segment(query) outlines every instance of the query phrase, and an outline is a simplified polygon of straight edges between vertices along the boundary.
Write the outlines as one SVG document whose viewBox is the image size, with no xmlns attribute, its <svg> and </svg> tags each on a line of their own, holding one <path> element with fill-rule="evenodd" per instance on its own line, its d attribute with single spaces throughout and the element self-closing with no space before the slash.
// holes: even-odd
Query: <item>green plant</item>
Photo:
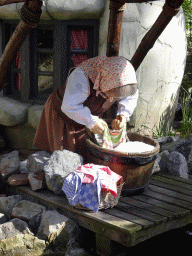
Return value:
<svg viewBox="0 0 192 256">
<path fill-rule="evenodd" d="M 191 97 L 191 93 L 186 92 L 185 96 L 183 97 L 182 104 L 182 113 L 183 117 L 182 118 L 181 126 L 178 131 L 180 132 L 180 137 L 182 138 L 186 137 L 190 135 L 192 130 L 192 113 L 191 102 L 192 98 Z"/>
<path fill-rule="evenodd" d="M 182 5 L 183 10 L 184 12 L 186 23 L 186 29 L 190 29 L 190 22 L 192 14 L 192 7 L 191 0 L 185 0 Z"/>
<path fill-rule="evenodd" d="M 159 126 L 155 126 L 155 128 L 154 129 L 150 129 L 152 128 L 145 126 L 147 125 L 142 125 L 142 127 L 149 129 L 152 131 L 153 135 L 156 139 L 161 138 L 163 136 L 175 136 L 176 134 L 177 133 L 171 130 L 172 129 L 167 129 L 165 123 L 164 123 L 160 120 Z"/>
<path fill-rule="evenodd" d="M 188 74 L 185 74 L 182 81 L 181 86 L 180 94 L 179 96 L 181 100 L 182 103 L 182 99 L 186 97 L 186 95 L 190 94 L 192 90 L 192 80 L 190 80 Z"/>
</svg>

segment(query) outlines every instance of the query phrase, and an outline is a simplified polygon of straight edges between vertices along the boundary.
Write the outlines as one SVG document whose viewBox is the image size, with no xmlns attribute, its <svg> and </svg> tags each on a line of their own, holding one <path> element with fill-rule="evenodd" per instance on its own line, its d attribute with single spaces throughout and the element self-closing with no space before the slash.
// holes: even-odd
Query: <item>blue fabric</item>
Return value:
<svg viewBox="0 0 192 256">
<path fill-rule="evenodd" d="M 82 181 L 82 179 L 84 175 L 81 173 L 75 173 L 75 172 L 67 176 L 64 180 L 63 186 L 62 189 L 64 193 L 65 193 L 68 199 L 69 203 L 75 206 L 77 204 L 81 189 Z"/>
<path fill-rule="evenodd" d="M 81 173 L 74 172 L 70 174 L 64 179 L 64 181 L 62 189 L 64 193 L 65 193 L 70 204 L 74 205 L 74 206 L 78 203 L 79 203 L 85 207 L 92 210 L 96 212 L 99 210 L 100 199 L 101 185 L 100 181 L 97 176 L 93 184 L 91 183 L 82 183 L 82 180 L 85 174 Z M 99 177 L 99 172 L 98 175 Z"/>
</svg>

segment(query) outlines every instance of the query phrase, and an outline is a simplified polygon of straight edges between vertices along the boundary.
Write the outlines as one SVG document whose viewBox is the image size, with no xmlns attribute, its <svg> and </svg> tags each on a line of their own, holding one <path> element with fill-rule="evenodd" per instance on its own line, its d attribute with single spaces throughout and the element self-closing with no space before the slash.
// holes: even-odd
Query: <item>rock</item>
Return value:
<svg viewBox="0 0 192 256">
<path fill-rule="evenodd" d="M 46 246 L 46 245 L 45 241 L 41 240 L 40 240 L 32 234 L 20 234 L 13 237 L 0 241 L 0 255 L 15 256 L 37 256 L 44 255 L 43 252 L 45 252 Z"/>
<path fill-rule="evenodd" d="M 51 154 L 45 151 L 39 151 L 35 153 L 30 155 L 28 158 L 28 160 L 27 167 L 30 172 L 34 172 L 43 171 L 45 165 L 50 158 L 51 156 Z"/>
<path fill-rule="evenodd" d="M 175 150 L 176 151 L 180 153 L 186 158 L 188 166 L 189 173 L 191 173 L 192 171 L 192 140 L 188 139 L 185 140 L 185 141 L 177 146 Z"/>
<path fill-rule="evenodd" d="M 177 152 L 170 152 L 172 153 L 162 155 L 162 157 L 160 163 L 161 172 L 167 174 L 178 176 L 184 178 L 189 178 L 188 175 L 188 169 L 187 162 L 185 158 L 181 153 Z"/>
<path fill-rule="evenodd" d="M 28 227 L 28 225 L 25 221 L 18 219 L 13 219 L 10 221 L 0 225 L 0 240 L 1 240 L 13 237 L 19 234 L 32 234 Z"/>
<path fill-rule="evenodd" d="M 0 165 L 0 172 L 3 178 L 7 178 L 9 175 L 14 173 L 18 171 L 19 169 L 20 164 L 19 155 L 19 151 L 15 150 L 5 155 L 1 158 Z"/>
<path fill-rule="evenodd" d="M 25 104 L 15 100 L 13 100 L 7 97 L 1 97 L 0 102 L 0 125 L 9 126 L 14 126 L 23 123 L 27 118 L 28 109 L 30 106 L 29 104 Z"/>
<path fill-rule="evenodd" d="M 3 224 L 8 220 L 6 216 L 2 213 L 0 213 L 0 224 Z"/>
<path fill-rule="evenodd" d="M 25 221 L 29 224 L 29 226 L 33 232 L 36 232 L 40 224 L 42 214 L 46 209 L 45 207 L 35 203 L 25 200 L 21 200 L 16 204 L 11 213 L 11 215 L 13 218 L 17 218 L 21 219 Z"/>
<path fill-rule="evenodd" d="M 10 176 L 7 181 L 8 181 L 9 184 L 15 186 L 21 185 L 25 185 L 29 183 L 28 176 L 28 174 L 14 174 Z"/>
<path fill-rule="evenodd" d="M 44 167 L 46 163 L 47 163 L 51 156 L 52 155 L 45 151 L 39 151 L 33 154 L 28 157 L 28 162 L 27 167 L 29 170 L 30 171 L 28 177 L 32 190 L 37 190 L 45 187 L 46 183 L 45 180 Z"/>
<path fill-rule="evenodd" d="M 168 150 L 170 152 L 176 151 L 180 153 L 186 158 L 188 166 L 188 170 L 190 174 L 192 171 L 192 140 L 190 139 L 181 138 L 177 140 L 166 144 L 161 147 L 162 150 Z"/>
<path fill-rule="evenodd" d="M 35 191 L 46 187 L 45 177 L 45 173 L 43 171 L 39 171 L 37 172 L 31 172 L 28 174 L 28 178 L 31 188 L 31 189 Z"/>
<path fill-rule="evenodd" d="M 5 214 L 6 216 L 10 217 L 11 212 L 14 207 L 18 202 L 22 200 L 22 196 L 18 195 L 12 195 L 14 196 L 4 197 L 0 197 L 0 212 Z"/>
<path fill-rule="evenodd" d="M 177 139 L 179 140 L 174 140 L 165 144 L 161 146 L 161 151 L 165 151 L 166 150 L 170 152 L 176 151 L 176 149 L 178 146 L 179 145 L 183 144 L 188 139 L 182 138 Z"/>
<path fill-rule="evenodd" d="M 20 173 L 29 173 L 29 169 L 27 168 L 28 164 L 28 159 L 25 160 L 20 162 L 20 166 L 19 169 Z"/>
<path fill-rule="evenodd" d="M 172 136 L 164 136 L 162 137 L 157 139 L 158 142 L 160 146 L 161 146 L 170 142 L 176 141 L 180 138 L 178 137 L 174 136 L 176 137 Z"/>
<path fill-rule="evenodd" d="M 89 254 L 85 249 L 81 248 L 74 248 L 76 249 L 67 250 L 65 256 L 89 256 Z"/>
<path fill-rule="evenodd" d="M 68 174 L 76 170 L 79 166 L 83 164 L 83 157 L 80 155 L 67 150 L 59 151 L 61 150 L 55 150 L 47 163 L 44 168 L 46 182 L 48 189 L 54 192 L 56 194 L 60 194 L 64 179 Z"/>
<path fill-rule="evenodd" d="M 0 137 L 0 148 L 4 148 L 5 146 L 5 141 L 1 135 Z"/>
<path fill-rule="evenodd" d="M 169 152 L 166 150 L 162 151 L 164 152 L 159 153 L 159 158 L 158 159 L 159 161 L 158 162 L 160 169 L 160 171 L 162 171 L 167 168 L 166 163 L 167 162 L 163 160 L 167 158 L 165 157 L 169 155 Z"/>
<path fill-rule="evenodd" d="M 3 193 L 1 194 L 5 194 L 6 190 L 6 187 L 7 185 L 1 175 L 0 176 L 0 194 Z"/>
<path fill-rule="evenodd" d="M 65 248 L 67 247 L 69 249 L 80 247 L 78 246 L 82 243 L 82 239 L 83 235 L 82 232 L 77 224 L 72 220 L 68 219 L 60 226 L 56 232 L 50 234 L 48 238 L 49 243 L 55 247 L 59 246 L 61 248 Z"/>
<path fill-rule="evenodd" d="M 165 167 L 162 166 L 163 162 L 161 161 L 162 157 L 162 156 L 167 155 L 170 153 L 166 150 L 158 154 L 157 158 L 156 159 L 152 170 L 152 174 L 156 172 L 160 172 L 162 168 L 163 169 Z"/>
<path fill-rule="evenodd" d="M 69 220 L 66 216 L 60 214 L 56 211 L 55 210 L 53 211 L 47 211 L 42 214 L 41 222 L 37 233 L 37 236 L 41 239 L 47 240 L 49 236 L 54 234 L 59 228 Z"/>
<path fill-rule="evenodd" d="M 42 113 L 43 105 L 34 105 L 30 107 L 28 111 L 28 122 L 34 129 L 38 129 L 37 128 L 41 114 Z"/>
</svg>

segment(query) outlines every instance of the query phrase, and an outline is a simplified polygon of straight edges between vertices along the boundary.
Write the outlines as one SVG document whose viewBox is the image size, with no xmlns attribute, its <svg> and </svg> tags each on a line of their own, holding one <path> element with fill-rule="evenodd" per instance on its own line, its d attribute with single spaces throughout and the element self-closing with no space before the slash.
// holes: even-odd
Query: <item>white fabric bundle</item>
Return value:
<svg viewBox="0 0 192 256">
<path fill-rule="evenodd" d="M 129 141 L 125 143 L 122 143 L 113 150 L 118 151 L 128 153 L 142 153 L 152 151 L 154 148 L 154 146 L 138 141 Z"/>
</svg>

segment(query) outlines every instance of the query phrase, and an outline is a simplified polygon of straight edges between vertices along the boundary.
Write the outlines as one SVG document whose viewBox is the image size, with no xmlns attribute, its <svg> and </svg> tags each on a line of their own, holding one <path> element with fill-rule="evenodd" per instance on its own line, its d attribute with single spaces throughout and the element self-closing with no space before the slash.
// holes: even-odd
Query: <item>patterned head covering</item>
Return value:
<svg viewBox="0 0 192 256">
<path fill-rule="evenodd" d="M 94 89 L 97 90 L 97 96 L 101 91 L 103 92 L 129 84 L 135 84 L 137 83 L 135 71 L 131 63 L 125 58 L 121 56 L 105 57 L 107 56 L 100 56 L 86 60 L 79 65 L 84 71 L 87 76 L 91 79 L 94 84 Z"/>
</svg>

